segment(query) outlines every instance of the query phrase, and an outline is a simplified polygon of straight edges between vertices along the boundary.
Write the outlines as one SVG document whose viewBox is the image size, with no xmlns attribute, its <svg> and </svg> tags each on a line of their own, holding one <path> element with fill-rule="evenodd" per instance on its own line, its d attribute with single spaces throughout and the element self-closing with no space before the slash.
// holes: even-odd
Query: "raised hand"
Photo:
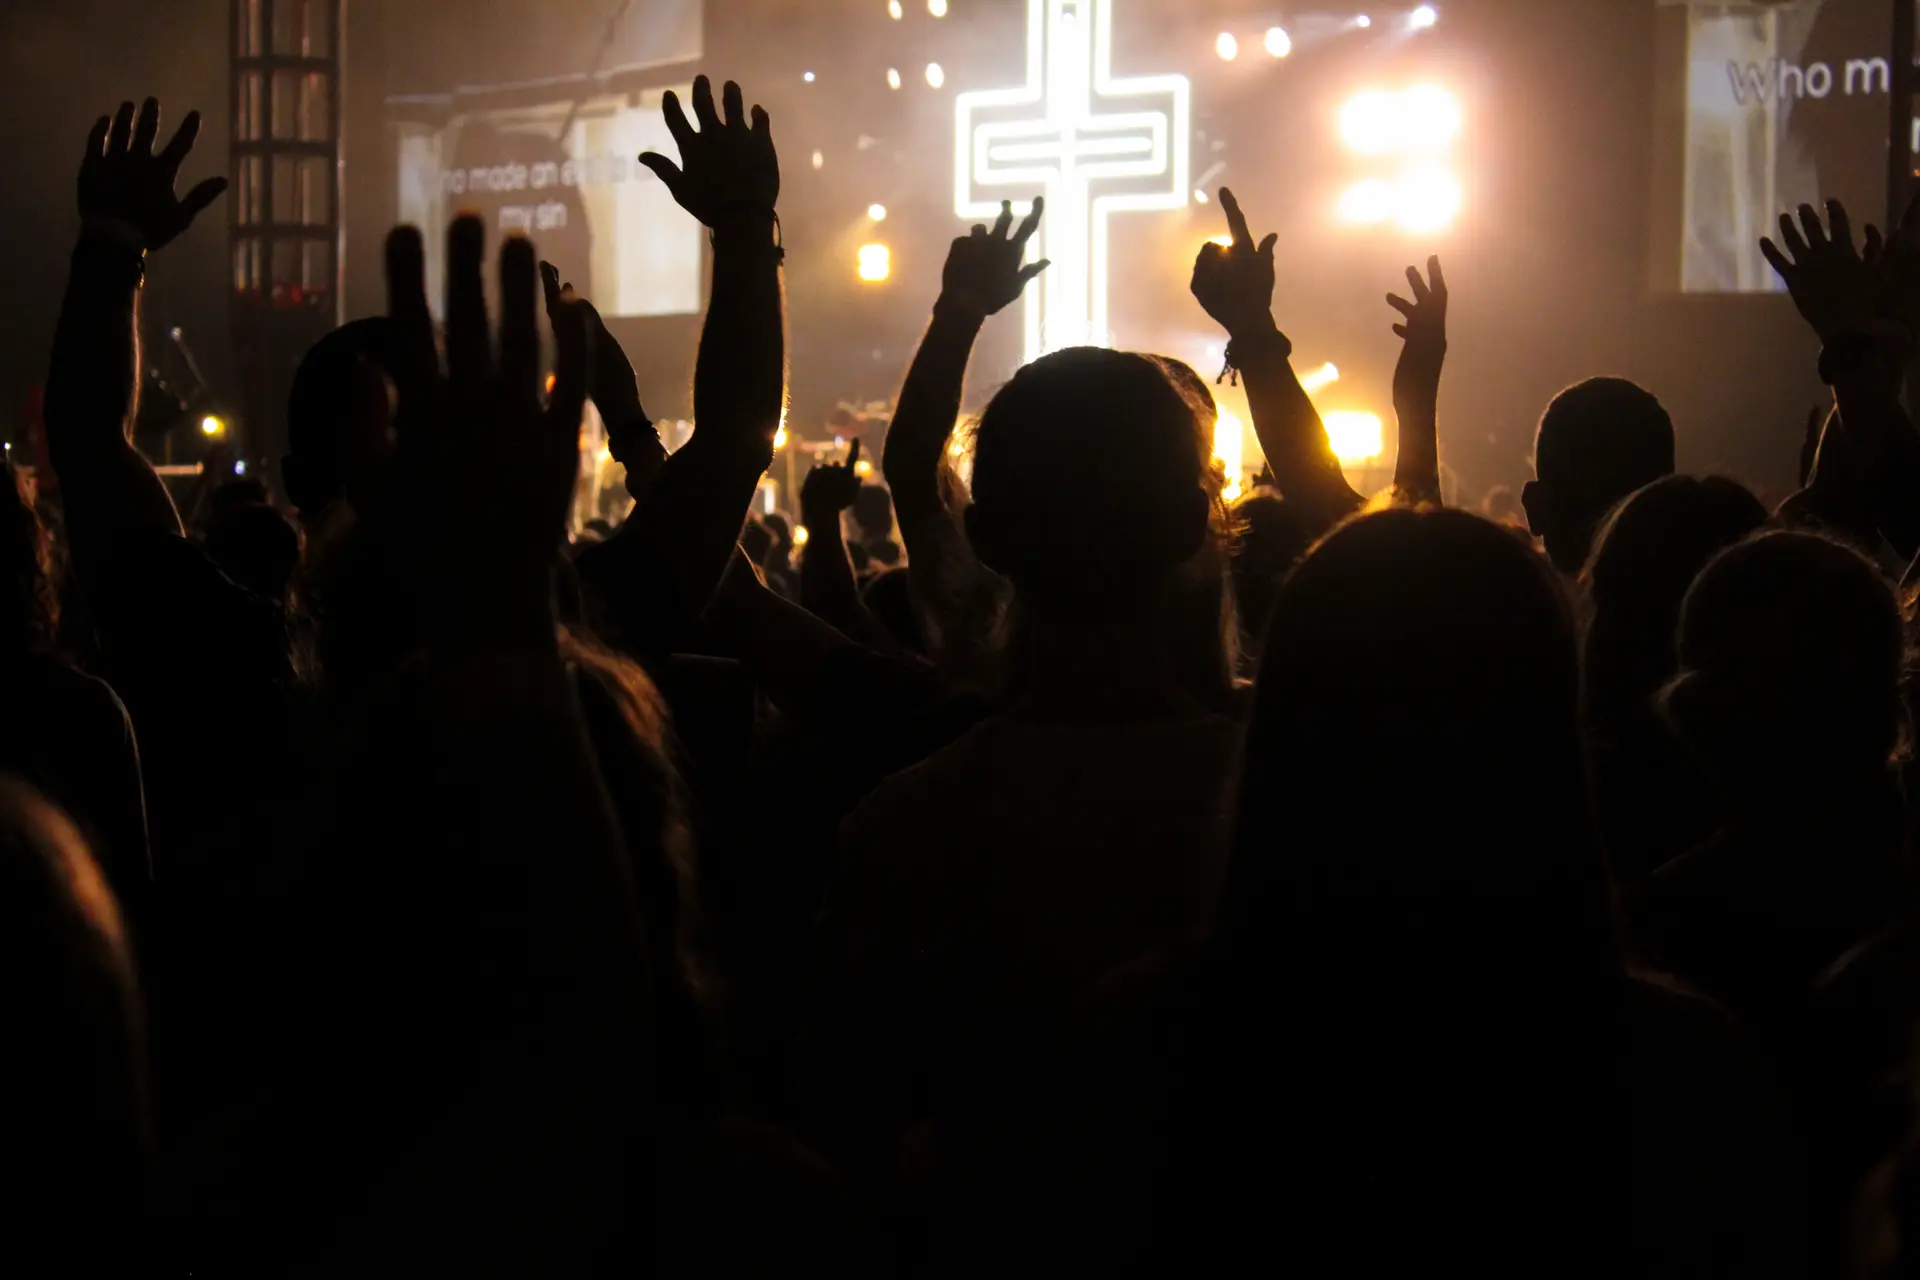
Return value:
<svg viewBox="0 0 1920 1280">
<path fill-rule="evenodd" d="M 1781 215 L 1781 245 L 1766 237 L 1759 242 L 1762 254 L 1784 281 L 1799 312 L 1825 345 L 1845 335 L 1868 332 L 1875 317 L 1881 288 L 1881 266 L 1864 258 L 1855 244 L 1848 214 L 1839 200 L 1827 201 L 1828 227 L 1824 227 L 1812 205 L 1801 205 L 1797 227 L 1793 215 Z M 1884 257 L 1877 232 L 1868 239 L 1875 260 Z"/>
<path fill-rule="evenodd" d="M 557 267 L 543 260 L 539 266 L 547 317 L 557 330 L 561 311 L 568 307 L 578 307 L 585 317 L 589 332 L 592 362 L 589 372 L 588 395 L 612 430 L 637 420 L 646 423 L 633 366 L 591 302 L 577 294 L 571 283 L 562 283 Z"/>
<path fill-rule="evenodd" d="M 739 86 L 730 80 L 723 88 L 724 118 L 716 111 L 710 81 L 704 74 L 694 81 L 692 100 L 698 132 L 692 127 L 676 95 L 669 90 L 663 97 L 663 115 L 680 153 L 680 165 L 655 152 L 642 153 L 637 159 L 663 181 L 680 206 L 711 228 L 732 212 L 772 214 L 781 182 L 767 111 L 755 104 L 748 120 Z"/>
<path fill-rule="evenodd" d="M 425 294 L 422 240 L 414 228 L 396 228 L 386 243 L 389 313 L 395 329 L 399 445 L 424 496 L 422 532 L 414 547 L 422 556 L 430 636 L 443 646 L 547 648 L 553 644 L 551 570 L 563 542 L 579 466 L 578 430 L 588 388 L 590 339 L 586 312 L 566 305 L 555 313 L 557 356 L 554 390 L 542 406 L 535 253 L 527 239 L 512 237 L 499 255 L 499 361 L 493 358 L 481 276 L 485 225 L 471 216 L 457 219 L 448 232 L 445 375 L 440 370 Z"/>
<path fill-rule="evenodd" d="M 1272 233 L 1256 246 L 1246 219 L 1230 189 L 1223 187 L 1218 194 L 1232 237 L 1231 247 L 1210 242 L 1201 248 L 1195 266 L 1190 289 L 1202 306 L 1233 337 L 1272 329 L 1271 304 L 1275 280 L 1274 251 L 1278 236 Z"/>
<path fill-rule="evenodd" d="M 1439 258 L 1429 257 L 1427 279 L 1423 279 L 1417 267 L 1409 267 L 1406 273 L 1413 295 L 1412 302 L 1396 294 L 1388 294 L 1386 302 L 1404 317 L 1404 323 L 1393 325 L 1393 332 L 1403 339 L 1403 350 L 1394 376 L 1393 393 L 1397 407 L 1407 395 L 1422 394 L 1437 384 L 1447 351 L 1447 312 L 1449 297 Z"/>
<path fill-rule="evenodd" d="M 1044 210 L 1044 199 L 1036 197 L 1030 212 L 1014 230 L 1011 201 L 1005 202 L 991 231 L 984 225 L 974 225 L 970 235 L 954 239 L 945 266 L 939 308 L 978 320 L 997 313 L 1020 296 L 1025 287 L 1051 264 L 1048 259 L 1024 265 L 1027 244 L 1039 226 Z"/>
<path fill-rule="evenodd" d="M 141 105 L 136 122 L 134 103 L 123 102 L 114 117 L 100 117 L 92 128 L 78 178 L 78 204 L 82 218 L 118 221 L 137 230 L 147 250 L 158 250 L 179 236 L 228 187 L 225 177 L 208 178 L 191 189 L 183 200 L 174 194 L 177 176 L 196 139 L 200 123 L 199 112 L 190 112 L 162 151 L 152 151 L 161 119 L 158 101 L 150 97 Z"/>
<path fill-rule="evenodd" d="M 851 445 L 846 462 L 839 464 L 820 464 L 811 469 L 803 483 L 800 498 L 803 522 L 812 527 L 837 520 L 841 513 L 851 508 L 864 484 L 857 470 L 862 443 L 857 437 Z"/>
</svg>

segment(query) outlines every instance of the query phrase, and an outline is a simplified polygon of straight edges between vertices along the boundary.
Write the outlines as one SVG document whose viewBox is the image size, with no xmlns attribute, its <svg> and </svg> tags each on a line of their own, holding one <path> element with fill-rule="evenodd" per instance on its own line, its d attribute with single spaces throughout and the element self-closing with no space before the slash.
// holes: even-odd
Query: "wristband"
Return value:
<svg viewBox="0 0 1920 1280">
<path fill-rule="evenodd" d="M 1231 374 L 1233 385 L 1238 386 L 1238 375 L 1244 359 L 1270 343 L 1277 343 L 1280 349 L 1280 359 L 1290 360 L 1293 349 L 1290 340 L 1276 328 L 1270 331 L 1230 341 L 1227 348 L 1223 368 L 1216 385 L 1227 381 Z"/>
<path fill-rule="evenodd" d="M 777 262 L 783 262 L 785 257 L 783 228 L 777 211 L 769 206 L 762 206 L 749 202 L 736 202 L 724 206 L 715 213 L 715 224 L 710 230 L 710 245 L 718 245 L 718 225 L 733 215 L 749 215 L 771 219 L 775 237 L 773 251 Z"/>
</svg>

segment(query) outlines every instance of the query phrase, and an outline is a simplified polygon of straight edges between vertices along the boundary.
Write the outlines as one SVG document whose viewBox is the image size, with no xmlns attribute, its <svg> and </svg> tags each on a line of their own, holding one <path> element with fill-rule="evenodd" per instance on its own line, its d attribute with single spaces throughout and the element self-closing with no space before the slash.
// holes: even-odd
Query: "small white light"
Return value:
<svg viewBox="0 0 1920 1280">
<path fill-rule="evenodd" d="M 1416 30 L 1433 28 L 1436 24 L 1438 19 L 1437 11 L 1430 5 L 1422 5 L 1414 10 L 1410 18 L 1410 25 Z"/>
<path fill-rule="evenodd" d="M 1222 32 L 1216 40 L 1216 52 L 1222 60 L 1231 61 L 1236 59 L 1239 51 L 1237 38 L 1231 32 Z"/>
<path fill-rule="evenodd" d="M 1356 25 L 1362 29 L 1368 29 L 1371 25 L 1371 17 L 1366 15 L 1360 15 L 1356 21 Z"/>
<path fill-rule="evenodd" d="M 201 420 L 200 427 L 202 433 L 210 437 L 216 437 L 223 433 L 225 426 L 221 419 L 212 415 L 207 415 Z"/>
<path fill-rule="evenodd" d="M 888 8 L 891 18 L 897 21 L 903 19 L 903 7 L 899 0 L 889 0 Z"/>
<path fill-rule="evenodd" d="M 875 243 L 865 245 L 859 248 L 857 274 L 859 279 L 871 283 L 886 281 L 890 274 L 890 251 L 886 245 Z"/>
<path fill-rule="evenodd" d="M 925 73 L 926 80 L 930 87 L 938 89 L 944 85 L 945 75 L 941 64 L 934 62 L 927 65 Z"/>
<path fill-rule="evenodd" d="M 247 465 L 244 459 L 236 459 L 233 465 L 234 474 L 245 477 L 247 471 Z"/>
<path fill-rule="evenodd" d="M 816 78 L 815 73 L 810 70 L 803 73 L 803 80 L 807 83 L 814 83 Z"/>
<path fill-rule="evenodd" d="M 1379 457 L 1383 451 L 1383 425 L 1379 416 L 1367 412 L 1340 411 L 1321 414 L 1332 451 L 1341 462 L 1349 464 L 1363 462 Z"/>
<path fill-rule="evenodd" d="M 823 152 L 817 149 L 812 152 L 811 159 L 812 168 L 817 171 L 824 167 L 825 159 Z"/>
<path fill-rule="evenodd" d="M 894 90 L 900 89 L 902 82 L 900 74 L 897 68 L 889 68 L 886 76 L 889 87 Z"/>
<path fill-rule="evenodd" d="M 1204 205 L 1209 202 L 1209 198 L 1203 189 L 1196 188 L 1193 192 L 1193 199 L 1196 204 Z"/>
<path fill-rule="evenodd" d="M 1286 58 L 1292 51 L 1293 43 L 1289 34 L 1283 28 L 1275 26 L 1266 32 L 1264 43 L 1266 51 L 1275 58 Z"/>
<path fill-rule="evenodd" d="M 884 221 L 887 216 L 887 209 L 883 204 L 875 203 L 868 206 L 867 215 L 871 221 L 877 222 Z"/>
<path fill-rule="evenodd" d="M 935 18 L 941 18 L 947 15 L 948 9 L 947 0 L 928 0 L 928 13 Z"/>
</svg>

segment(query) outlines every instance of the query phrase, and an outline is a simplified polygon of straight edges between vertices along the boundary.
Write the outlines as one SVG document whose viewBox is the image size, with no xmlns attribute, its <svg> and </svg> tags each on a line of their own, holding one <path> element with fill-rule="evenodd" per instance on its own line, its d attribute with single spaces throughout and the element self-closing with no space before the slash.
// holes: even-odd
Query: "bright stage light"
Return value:
<svg viewBox="0 0 1920 1280">
<path fill-rule="evenodd" d="M 867 211 L 867 215 L 871 221 L 876 222 L 885 221 L 888 212 L 885 206 L 879 203 L 875 203 L 870 205 Z"/>
<path fill-rule="evenodd" d="M 862 458 L 855 461 L 853 469 L 856 476 L 865 477 L 872 475 L 873 466 L 870 460 Z"/>
<path fill-rule="evenodd" d="M 1267 52 L 1275 58 L 1284 58 L 1290 55 L 1293 45 L 1290 35 L 1282 28 L 1276 26 L 1268 30 L 1265 35 L 1264 46 Z"/>
<path fill-rule="evenodd" d="M 930 15 L 935 18 L 940 18 L 946 16 L 948 9 L 947 0 L 928 0 L 927 7 Z"/>
<path fill-rule="evenodd" d="M 1462 111 L 1459 103 L 1453 94 L 1437 86 L 1424 84 L 1409 90 L 1402 96 L 1400 109 L 1403 126 L 1403 145 L 1406 149 L 1433 152 L 1444 150 L 1458 138 L 1462 127 Z"/>
<path fill-rule="evenodd" d="M 815 73 L 811 70 L 803 72 L 803 81 L 807 83 L 814 83 L 816 79 Z"/>
<path fill-rule="evenodd" d="M 898 68 L 889 68 L 886 76 L 889 87 L 894 90 L 901 89 L 902 81 Z"/>
<path fill-rule="evenodd" d="M 1395 220 L 1403 231 L 1414 234 L 1426 234 L 1446 229 L 1458 215 L 1462 202 L 1462 195 L 1459 184 L 1451 174 L 1439 169 L 1422 169 L 1403 179 L 1396 194 Z"/>
<path fill-rule="evenodd" d="M 1338 381 L 1341 375 L 1337 367 L 1330 362 L 1318 369 L 1308 373 L 1299 379 L 1302 389 L 1311 395 Z"/>
<path fill-rule="evenodd" d="M 799 525 L 792 528 L 792 543 L 795 548 L 804 548 L 810 540 L 810 533 L 806 525 Z"/>
<path fill-rule="evenodd" d="M 891 18 L 897 21 L 903 18 L 903 8 L 900 0 L 889 0 L 888 9 Z"/>
<path fill-rule="evenodd" d="M 1231 33 L 1222 32 L 1218 37 L 1216 43 L 1216 51 L 1221 60 L 1232 61 L 1237 57 L 1239 51 L 1237 38 Z"/>
<path fill-rule="evenodd" d="M 890 250 L 886 245 L 877 243 L 862 245 L 858 252 L 858 275 L 861 280 L 869 282 L 881 282 L 887 280 L 890 274 Z"/>
<path fill-rule="evenodd" d="M 1377 458 L 1383 453 L 1383 423 L 1378 415 L 1362 412 L 1343 411 L 1323 414 L 1322 418 L 1334 455 L 1343 463 L 1361 463 Z"/>
<path fill-rule="evenodd" d="M 938 89 L 944 85 L 945 75 L 941 64 L 934 62 L 927 65 L 925 72 L 926 80 L 930 87 Z"/>
<path fill-rule="evenodd" d="M 1230 412 L 1222 411 L 1217 416 L 1214 437 L 1213 458 L 1221 464 L 1226 483 L 1221 496 L 1230 502 L 1241 495 L 1245 428 L 1242 419 Z"/>
<path fill-rule="evenodd" d="M 1202 189 L 1196 188 L 1193 193 L 1193 199 L 1196 204 L 1204 205 L 1210 202 L 1206 192 Z"/>
<path fill-rule="evenodd" d="M 1416 30 L 1432 28 L 1436 25 L 1438 18 L 1437 12 L 1431 5 L 1422 5 L 1414 10 L 1410 18 L 1410 25 Z"/>
<path fill-rule="evenodd" d="M 816 171 L 820 170 L 824 167 L 825 159 L 823 152 L 817 149 L 812 152 L 811 159 L 812 168 Z"/>
<path fill-rule="evenodd" d="M 1393 213 L 1394 193 L 1392 186 L 1383 180 L 1370 179 L 1361 182 L 1348 189 L 1342 196 L 1337 207 L 1337 214 L 1342 221 L 1361 226 L 1376 225 L 1390 219 Z"/>
<path fill-rule="evenodd" d="M 785 447 L 789 439 L 787 430 L 785 426 L 781 426 L 777 430 L 774 438 L 773 445 L 776 450 Z"/>
<path fill-rule="evenodd" d="M 200 428 L 204 435 L 211 437 L 217 437 L 225 432 L 225 424 L 218 416 L 208 415 L 202 418 Z"/>
<path fill-rule="evenodd" d="M 1224 232 L 1210 237 L 1208 242 L 1226 248 L 1231 248 L 1233 244 L 1233 236 Z"/>
<path fill-rule="evenodd" d="M 1431 153 L 1447 149 L 1458 137 L 1463 124 L 1460 104 L 1451 92 L 1434 85 L 1421 85 L 1398 94 L 1374 90 L 1358 93 L 1341 109 L 1339 125 L 1343 143 L 1351 150 L 1370 157 L 1392 153 Z"/>
<path fill-rule="evenodd" d="M 1360 15 L 1356 20 L 1356 26 L 1362 29 L 1367 29 L 1371 27 L 1371 18 L 1367 15 Z"/>
<path fill-rule="evenodd" d="M 1025 291 L 1025 360 L 1068 347 L 1108 343 L 1110 222 L 1114 213 L 1180 209 L 1187 205 L 1195 185 L 1191 178 L 1192 107 L 1190 82 L 1180 74 L 1121 77 L 1113 73 L 1113 0 L 1080 0 L 1075 4 L 1028 0 L 1025 77 L 1019 86 L 958 94 L 955 112 L 955 211 L 961 219 L 976 221 L 997 216 L 1003 198 L 1013 198 L 1017 215 L 1036 192 L 1046 195 L 1047 215 L 1028 253 L 1053 263 L 1041 287 Z"/>
</svg>

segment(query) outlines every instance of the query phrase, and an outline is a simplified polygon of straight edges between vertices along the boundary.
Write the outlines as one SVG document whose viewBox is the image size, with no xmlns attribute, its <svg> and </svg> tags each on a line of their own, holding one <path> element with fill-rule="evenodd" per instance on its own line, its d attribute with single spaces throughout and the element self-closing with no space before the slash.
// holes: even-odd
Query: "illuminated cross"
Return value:
<svg viewBox="0 0 1920 1280">
<path fill-rule="evenodd" d="M 1040 234 L 1029 245 L 1029 259 L 1050 258 L 1052 266 L 1026 294 L 1026 359 L 1074 345 L 1104 345 L 1108 340 L 1108 217 L 1114 211 L 1176 209 L 1189 199 L 1190 87 L 1184 75 L 1115 79 L 1111 75 L 1112 0 L 1028 0 L 1026 82 L 1021 88 L 961 94 L 956 103 L 956 210 L 963 219 L 987 219 L 998 212 L 1001 200 L 1040 189 L 1048 204 Z"/>
</svg>

